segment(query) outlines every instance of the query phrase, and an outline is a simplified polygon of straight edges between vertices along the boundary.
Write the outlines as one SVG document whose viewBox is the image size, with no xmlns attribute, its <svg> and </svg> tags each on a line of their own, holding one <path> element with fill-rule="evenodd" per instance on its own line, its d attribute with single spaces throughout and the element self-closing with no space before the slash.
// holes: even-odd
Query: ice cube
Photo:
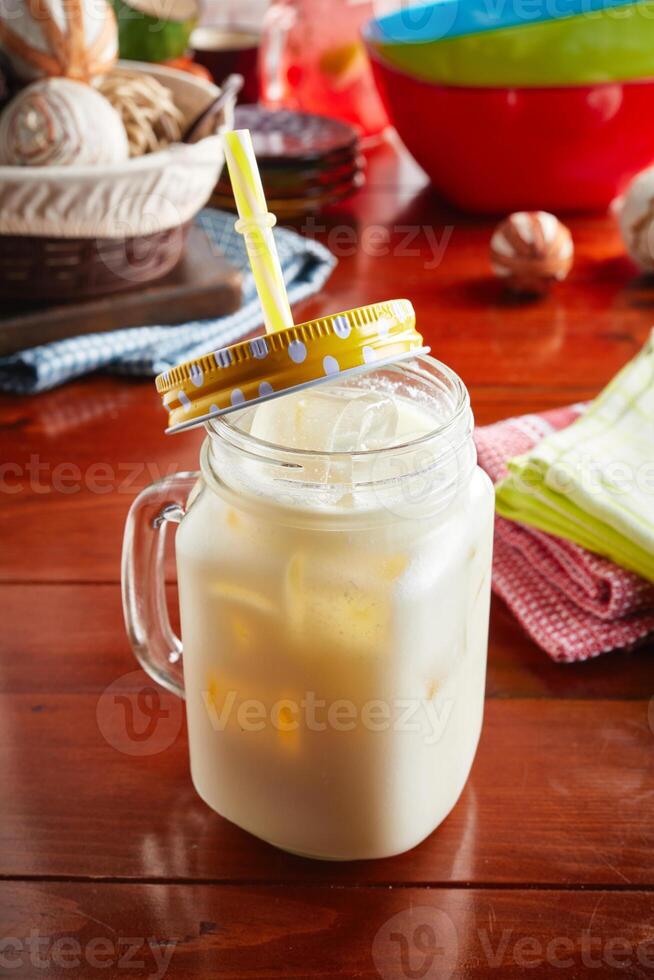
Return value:
<svg viewBox="0 0 654 980">
<path fill-rule="evenodd" d="M 250 432 L 255 437 L 282 447 L 310 451 L 347 453 L 379 448 L 392 443 L 397 428 L 398 414 L 396 404 L 387 394 L 331 386 L 327 389 L 317 388 L 290 394 L 260 405 L 253 418 Z"/>
<path fill-rule="evenodd" d="M 285 479 L 340 486 L 352 484 L 352 460 L 345 454 L 379 448 L 393 443 L 397 426 L 398 414 L 394 401 L 387 394 L 331 385 L 290 394 L 260 405 L 253 416 L 250 432 L 254 437 L 279 446 L 302 451 L 344 454 L 340 459 L 305 458 L 299 469 L 285 473 Z"/>
<path fill-rule="evenodd" d="M 345 453 L 380 449 L 392 444 L 397 429 L 398 419 L 397 407 L 394 401 L 386 395 L 378 392 L 370 391 L 352 396 L 336 419 L 333 432 L 331 450 Z"/>
<path fill-rule="evenodd" d="M 343 401 L 330 393 L 304 391 L 289 394 L 262 404 L 256 409 L 251 428 L 251 434 L 257 438 L 281 447 L 300 450 L 330 451 L 335 414 L 343 410 Z"/>
</svg>

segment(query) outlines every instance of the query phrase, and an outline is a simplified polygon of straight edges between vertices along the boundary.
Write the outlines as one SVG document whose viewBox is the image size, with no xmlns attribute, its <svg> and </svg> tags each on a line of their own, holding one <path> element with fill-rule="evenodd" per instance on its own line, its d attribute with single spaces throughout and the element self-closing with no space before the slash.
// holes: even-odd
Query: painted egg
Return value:
<svg viewBox="0 0 654 980">
<path fill-rule="evenodd" d="M 105 97 L 97 91 L 83 83 L 63 78 L 51 78 L 34 82 L 17 95 L 0 116 L 0 163 L 17 166 L 51 166 L 107 164 L 127 160 L 129 153 L 127 137 L 121 118 Z"/>
<path fill-rule="evenodd" d="M 118 35 L 115 14 L 106 0 L 0 0 L 0 44 L 19 78 L 27 80 L 43 77 L 62 76 L 87 81 L 111 68 L 116 61 L 118 48 Z"/>
</svg>

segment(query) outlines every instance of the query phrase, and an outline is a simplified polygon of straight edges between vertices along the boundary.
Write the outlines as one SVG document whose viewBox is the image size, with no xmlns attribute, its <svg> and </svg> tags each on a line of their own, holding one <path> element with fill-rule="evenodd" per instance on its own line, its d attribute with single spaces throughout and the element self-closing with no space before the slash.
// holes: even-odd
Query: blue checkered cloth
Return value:
<svg viewBox="0 0 654 980">
<path fill-rule="evenodd" d="M 100 334 L 83 335 L 47 344 L 0 358 L 0 390 L 26 395 L 50 389 L 70 380 L 100 369 L 120 374 L 153 376 L 183 361 L 239 340 L 264 323 L 242 236 L 234 230 L 234 215 L 207 209 L 195 219 L 231 264 L 243 272 L 243 303 L 237 312 L 219 318 L 192 322 L 180 325 L 133 327 Z M 321 244 L 287 229 L 277 228 L 274 232 L 290 302 L 296 303 L 320 290 L 336 264 L 336 258 Z"/>
</svg>

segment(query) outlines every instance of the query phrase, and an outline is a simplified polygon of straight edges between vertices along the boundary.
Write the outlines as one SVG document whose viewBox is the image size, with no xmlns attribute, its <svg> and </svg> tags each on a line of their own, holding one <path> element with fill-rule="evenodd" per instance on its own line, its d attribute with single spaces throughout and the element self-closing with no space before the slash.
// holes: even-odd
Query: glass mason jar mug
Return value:
<svg viewBox="0 0 654 980">
<path fill-rule="evenodd" d="M 468 777 L 481 729 L 485 684 L 493 519 L 493 486 L 476 464 L 469 399 L 464 385 L 448 368 L 426 355 L 269 401 L 267 416 L 254 407 L 209 421 L 201 456 L 201 473 L 170 476 L 145 490 L 132 505 L 126 528 L 123 563 L 124 606 L 128 629 L 137 658 L 154 679 L 186 699 L 192 780 L 200 796 L 218 813 L 263 839 L 289 851 L 316 858 L 355 859 L 383 857 L 408 850 L 430 834 L 455 805 Z M 175 541 L 183 647 L 167 621 L 162 565 L 165 527 L 178 523 Z M 318 449 L 307 450 L 296 434 L 307 424 Z M 367 449 L 344 451 L 354 435 Z"/>
</svg>

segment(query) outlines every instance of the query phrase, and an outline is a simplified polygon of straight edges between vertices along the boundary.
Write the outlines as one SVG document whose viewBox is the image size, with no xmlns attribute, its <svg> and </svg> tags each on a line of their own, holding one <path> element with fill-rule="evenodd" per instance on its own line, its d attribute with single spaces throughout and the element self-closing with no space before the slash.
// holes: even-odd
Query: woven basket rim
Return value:
<svg viewBox="0 0 654 980">
<path fill-rule="evenodd" d="M 194 219 L 187 219 L 176 225 L 148 232 L 120 237 L 107 237 L 95 235 L 64 236 L 32 234 L 5 234 L 0 232 L 0 253 L 6 250 L 11 242 L 37 239 L 41 248 L 51 245 L 69 245 L 73 248 L 81 247 L 90 242 L 98 245 L 123 244 L 138 241 L 151 240 L 155 241 L 163 236 L 191 227 Z"/>
</svg>

